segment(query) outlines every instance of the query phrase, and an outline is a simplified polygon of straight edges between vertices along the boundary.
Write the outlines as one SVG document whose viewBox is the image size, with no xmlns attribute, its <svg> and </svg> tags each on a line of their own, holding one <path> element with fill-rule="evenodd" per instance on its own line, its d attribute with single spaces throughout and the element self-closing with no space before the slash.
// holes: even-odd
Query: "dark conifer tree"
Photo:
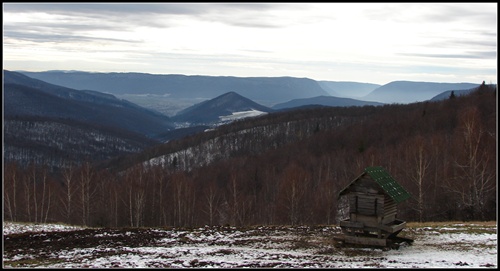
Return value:
<svg viewBox="0 0 500 271">
<path fill-rule="evenodd" d="M 451 91 L 450 97 L 448 98 L 452 99 L 456 98 L 455 93 L 454 95 L 454 91 Z"/>
</svg>

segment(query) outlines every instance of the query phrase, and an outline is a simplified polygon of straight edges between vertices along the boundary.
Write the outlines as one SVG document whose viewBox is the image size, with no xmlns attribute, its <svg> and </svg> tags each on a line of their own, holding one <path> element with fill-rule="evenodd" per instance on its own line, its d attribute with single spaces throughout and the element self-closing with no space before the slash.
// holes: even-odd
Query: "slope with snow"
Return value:
<svg viewBox="0 0 500 271">
<path fill-rule="evenodd" d="M 232 114 L 231 115 L 223 116 L 219 116 L 219 119 L 223 122 L 229 122 L 246 118 L 259 116 L 265 114 L 267 114 L 267 112 L 263 112 L 258 110 L 252 109 L 251 110 L 238 112 L 232 112 Z"/>
</svg>

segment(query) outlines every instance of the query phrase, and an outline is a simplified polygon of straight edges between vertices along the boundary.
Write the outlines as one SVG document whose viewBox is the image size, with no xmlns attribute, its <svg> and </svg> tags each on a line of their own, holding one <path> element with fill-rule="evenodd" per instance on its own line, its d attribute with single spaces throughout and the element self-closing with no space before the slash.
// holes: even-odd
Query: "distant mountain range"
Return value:
<svg viewBox="0 0 500 271">
<path fill-rule="evenodd" d="M 382 85 L 377 84 L 367 83 L 354 82 L 342 81 L 318 81 L 321 87 L 327 91 L 331 96 L 349 98 L 360 98 L 368 94 Z"/>
<path fill-rule="evenodd" d="M 17 92 L 6 95 L 24 95 L 24 98 L 15 98 L 10 103 L 22 100 L 30 106 L 7 106 L 6 114 L 25 115 L 27 110 L 35 110 L 34 115 L 64 116 L 84 121 L 93 120 L 108 125 L 114 125 L 118 122 L 127 129 L 154 137 L 174 128 L 185 127 L 226 123 L 236 119 L 267 113 L 278 110 L 309 106 L 348 106 L 381 105 L 387 103 L 407 103 L 428 100 L 444 92 L 456 91 L 457 94 L 479 86 L 471 83 L 442 83 L 397 81 L 382 85 L 356 82 L 336 81 L 316 81 L 305 78 L 281 77 L 226 77 L 171 75 L 157 75 L 142 73 L 96 73 L 73 71 L 24 72 L 20 73 L 5 71 L 6 77 L 5 84 L 14 85 L 9 88 L 17 88 Z M 124 95 L 128 100 L 118 99 L 115 95 Z M 165 112 L 175 112 L 169 120 Z M 33 89 L 43 90 L 33 94 Z M 110 111 L 125 110 L 121 113 Z M 69 107 L 61 105 L 75 104 Z M 69 100 L 64 102 L 58 99 Z M 47 102 L 40 103 L 41 99 Z"/>
<path fill-rule="evenodd" d="M 57 85 L 78 89 L 87 89 L 116 95 L 123 94 L 154 94 L 165 95 L 171 98 L 211 99 L 228 92 L 235 92 L 260 104 L 269 105 L 290 100 L 291 99 L 312 97 L 324 95 L 329 95 L 315 80 L 305 78 L 283 77 L 228 77 L 172 75 L 161 75 L 141 73 L 101 73 L 52 71 L 42 72 L 22 72 L 25 75 Z"/>
<path fill-rule="evenodd" d="M 4 70 L 4 116 L 31 116 L 51 118 L 58 118 L 114 128 L 132 132 L 152 138 L 156 135 L 173 129 L 173 122 L 166 116 L 124 100 L 120 100 L 112 95 L 91 91 L 82 91 L 59 86 L 47 83 L 40 80 L 34 79 L 19 73 Z"/>
<path fill-rule="evenodd" d="M 404 104 L 428 100 L 441 93 L 447 91 L 469 89 L 474 88 L 479 86 L 479 84 L 465 83 L 441 83 L 423 82 L 401 81 L 395 81 L 375 89 L 367 95 L 363 96 L 361 99 L 368 101 L 373 101 L 385 103 L 400 103 Z"/>
<path fill-rule="evenodd" d="M 301 99 L 295 99 L 288 102 L 277 104 L 271 108 L 276 110 L 288 108 L 301 107 L 310 105 L 333 106 L 337 106 L 341 107 L 352 106 L 379 105 L 383 105 L 383 103 L 364 101 L 348 98 L 343 98 L 328 96 L 321 96 L 317 97 Z"/>
<path fill-rule="evenodd" d="M 241 77 L 219 76 L 194 76 L 163 74 L 131 73 L 99 73 L 75 71 L 55 71 L 33 72 L 19 71 L 23 74 L 49 83 L 80 90 L 92 90 L 117 96 L 122 95 L 132 102 L 163 113 L 173 113 L 171 109 L 164 109 L 165 104 L 184 104 L 185 108 L 176 108 L 172 115 L 200 101 L 209 100 L 229 92 L 234 92 L 255 102 L 268 107 L 298 99 L 303 99 L 324 96 L 332 96 L 340 98 L 350 98 L 365 101 L 384 103 L 409 103 L 428 100 L 445 91 L 470 89 L 478 86 L 480 84 L 468 83 L 444 83 L 401 81 L 396 81 L 383 85 L 359 82 L 337 81 L 317 81 L 306 78 L 282 77 Z M 146 99 L 145 95 L 152 95 L 150 99 Z"/>
</svg>

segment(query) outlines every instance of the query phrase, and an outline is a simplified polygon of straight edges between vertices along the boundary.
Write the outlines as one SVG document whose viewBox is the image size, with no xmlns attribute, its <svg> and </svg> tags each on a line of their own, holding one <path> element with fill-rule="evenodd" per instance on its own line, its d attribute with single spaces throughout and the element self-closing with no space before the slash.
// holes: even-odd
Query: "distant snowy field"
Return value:
<svg viewBox="0 0 500 271">
<path fill-rule="evenodd" d="M 158 228 L 130 229 L 111 229 L 87 228 L 54 224 L 32 224 L 3 222 L 4 242 L 3 267 L 9 268 L 28 267 L 61 268 L 239 268 L 247 267 L 260 268 L 436 268 L 497 268 L 498 257 L 497 226 L 494 222 L 473 224 L 443 223 L 433 226 L 408 226 L 399 235 L 414 239 L 413 245 L 404 244 L 397 250 L 385 250 L 378 248 L 365 248 L 343 247 L 333 240 L 332 236 L 340 234 L 340 229 L 335 226 L 266 226 L 239 228 L 231 227 L 204 227 L 192 229 Z"/>
<path fill-rule="evenodd" d="M 225 116 L 220 116 L 219 118 L 220 120 L 225 122 L 229 121 L 233 121 L 242 119 L 250 117 L 254 117 L 262 115 L 267 113 L 253 109 L 253 110 L 237 112 L 233 112 L 231 115 Z"/>
</svg>

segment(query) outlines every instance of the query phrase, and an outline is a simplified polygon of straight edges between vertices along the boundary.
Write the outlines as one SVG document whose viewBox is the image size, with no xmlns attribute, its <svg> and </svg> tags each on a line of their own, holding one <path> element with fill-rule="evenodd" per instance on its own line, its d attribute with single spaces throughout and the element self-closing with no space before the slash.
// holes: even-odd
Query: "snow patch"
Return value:
<svg viewBox="0 0 500 271">
<path fill-rule="evenodd" d="M 268 113 L 264 112 L 258 110 L 252 109 L 253 110 L 246 111 L 234 112 L 230 115 L 224 116 L 219 116 L 219 119 L 222 121 L 232 121 L 246 118 L 250 117 L 254 117 Z"/>
<path fill-rule="evenodd" d="M 312 227 L 302 226 L 291 227 L 281 226 L 265 226 L 244 229 L 221 227 L 203 227 L 191 230 L 154 228 L 142 234 L 154 234 L 160 237 L 154 243 L 138 246 L 132 246 L 124 243 L 84 248 L 66 248 L 43 255 L 43 259 L 49 257 L 55 261 L 40 261 L 37 252 L 29 249 L 14 251 L 4 251 L 4 263 L 6 267 L 13 267 L 18 262 L 31 262 L 36 263 L 27 267 L 62 268 L 182 268 L 193 267 L 216 268 L 403 268 L 497 268 L 497 225 L 477 226 L 466 225 L 462 228 L 448 227 L 425 227 L 404 229 L 403 233 L 409 234 L 414 240 L 413 245 L 402 244 L 398 250 L 385 251 L 378 248 L 360 248 L 338 247 L 332 245 L 332 234 L 340 234 L 340 228 L 331 226 Z M 33 236 L 44 232 L 72 230 L 82 228 L 68 225 L 18 223 L 4 222 L 4 239 L 13 233 L 34 232 Z M 99 234 L 91 237 L 106 240 L 121 240 L 114 237 L 138 234 L 127 231 Z"/>
</svg>

